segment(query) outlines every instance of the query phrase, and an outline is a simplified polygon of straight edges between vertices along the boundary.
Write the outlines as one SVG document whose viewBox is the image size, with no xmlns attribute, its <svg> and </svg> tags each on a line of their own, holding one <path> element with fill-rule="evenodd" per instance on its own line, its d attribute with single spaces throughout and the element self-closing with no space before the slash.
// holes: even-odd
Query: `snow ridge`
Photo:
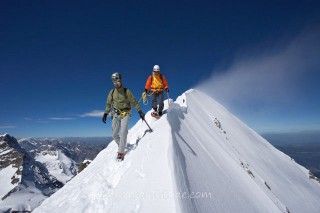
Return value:
<svg viewBox="0 0 320 213">
<path fill-rule="evenodd" d="M 166 113 L 158 120 L 150 116 L 150 111 L 146 115 L 146 120 L 154 131 L 150 133 L 145 123 L 138 121 L 134 127 L 129 130 L 128 139 L 128 147 L 125 159 L 122 163 L 115 160 L 117 146 L 114 141 L 96 157 L 87 168 L 69 182 L 60 190 L 44 201 L 34 212 L 203 212 L 320 212 L 320 184 L 316 181 L 309 178 L 309 171 L 297 164 L 289 157 L 275 148 L 210 97 L 196 90 L 192 89 L 179 96 L 175 102 L 165 100 Z"/>
<path fill-rule="evenodd" d="M 162 192 L 173 193 L 173 181 L 171 175 L 167 175 L 169 172 L 169 160 L 166 154 L 171 140 L 170 137 L 162 136 L 164 129 L 160 126 L 168 126 L 166 119 L 157 120 L 151 116 L 149 111 L 146 115 L 147 122 L 152 126 L 154 130 L 151 135 L 145 123 L 138 122 L 134 127 L 130 129 L 128 136 L 128 148 L 126 151 L 126 156 L 124 162 L 117 162 L 115 159 L 117 151 L 117 146 L 114 141 L 96 157 L 88 167 L 64 186 L 62 194 L 60 190 L 46 201 L 38 208 L 33 212 L 59 212 L 63 209 L 68 212 L 132 212 L 147 211 L 151 212 L 151 209 L 161 209 L 162 212 L 170 212 L 176 208 L 175 203 L 172 199 L 163 199 L 158 202 L 155 198 L 161 195 Z M 163 140 L 156 141 L 152 138 L 161 136 Z M 158 157 L 154 161 L 154 156 Z M 165 184 L 156 184 L 163 182 Z"/>
</svg>

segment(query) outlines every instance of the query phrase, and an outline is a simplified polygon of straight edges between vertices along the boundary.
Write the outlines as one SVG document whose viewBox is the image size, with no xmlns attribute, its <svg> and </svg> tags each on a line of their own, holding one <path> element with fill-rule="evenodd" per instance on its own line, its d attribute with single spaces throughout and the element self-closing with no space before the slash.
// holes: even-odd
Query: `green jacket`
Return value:
<svg viewBox="0 0 320 213">
<path fill-rule="evenodd" d="M 111 106 L 112 107 L 121 111 L 131 111 L 131 104 L 135 107 L 137 111 L 140 111 L 141 109 L 139 104 L 135 98 L 132 93 L 129 89 L 126 89 L 126 94 L 128 95 L 125 95 L 123 86 L 119 88 L 115 88 L 111 90 L 110 91 L 108 95 L 107 100 L 105 112 L 109 114 L 111 110 Z"/>
</svg>

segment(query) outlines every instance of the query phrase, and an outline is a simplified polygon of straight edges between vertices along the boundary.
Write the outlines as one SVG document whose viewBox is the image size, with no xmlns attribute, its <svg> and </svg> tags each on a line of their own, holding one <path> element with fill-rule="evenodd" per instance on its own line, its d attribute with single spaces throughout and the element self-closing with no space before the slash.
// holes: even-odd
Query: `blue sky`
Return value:
<svg viewBox="0 0 320 213">
<path fill-rule="evenodd" d="M 154 64 L 159 64 L 162 72 L 168 80 L 171 98 L 175 99 L 186 90 L 197 87 L 202 88 L 224 105 L 252 128 L 261 133 L 265 132 L 319 130 L 320 124 L 319 75 L 320 55 L 320 1 L 314 1 L 141 1 L 39 1 L 1 1 L 0 14 L 0 68 L 1 76 L 0 133 L 9 133 L 17 137 L 44 136 L 110 136 L 110 119 L 105 126 L 101 121 L 101 117 L 94 117 L 92 112 L 104 110 L 107 93 L 113 86 L 109 76 L 116 71 L 122 72 L 124 86 L 132 90 L 138 100 L 141 96 L 145 82 Z M 138 121 L 138 114 L 134 112 L 131 125 Z M 149 105 L 142 107 L 145 112 L 150 109 Z"/>
</svg>

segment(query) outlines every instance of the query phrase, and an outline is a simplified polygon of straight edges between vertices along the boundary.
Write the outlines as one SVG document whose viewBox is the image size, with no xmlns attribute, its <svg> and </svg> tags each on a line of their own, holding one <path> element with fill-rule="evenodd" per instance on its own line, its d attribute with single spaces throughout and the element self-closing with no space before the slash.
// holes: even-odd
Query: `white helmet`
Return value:
<svg viewBox="0 0 320 213">
<path fill-rule="evenodd" d="M 113 73 L 111 77 L 113 82 L 119 82 L 117 81 L 121 82 L 122 78 L 120 73 L 118 72 L 114 72 L 116 73 Z"/>
<path fill-rule="evenodd" d="M 153 70 L 153 72 L 160 72 L 160 68 L 159 65 L 154 65 Z"/>
</svg>

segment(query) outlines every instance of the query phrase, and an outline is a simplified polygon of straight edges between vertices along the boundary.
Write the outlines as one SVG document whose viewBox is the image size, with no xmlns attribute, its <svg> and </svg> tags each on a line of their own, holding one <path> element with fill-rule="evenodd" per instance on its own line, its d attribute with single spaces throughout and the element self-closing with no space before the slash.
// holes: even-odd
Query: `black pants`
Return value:
<svg viewBox="0 0 320 213">
<path fill-rule="evenodd" d="M 158 112 L 162 112 L 164 107 L 164 97 L 163 92 L 159 92 L 161 93 L 155 93 L 151 94 L 150 99 L 151 97 L 152 107 L 154 110 L 158 109 Z M 159 108 L 158 106 L 159 104 Z"/>
</svg>

